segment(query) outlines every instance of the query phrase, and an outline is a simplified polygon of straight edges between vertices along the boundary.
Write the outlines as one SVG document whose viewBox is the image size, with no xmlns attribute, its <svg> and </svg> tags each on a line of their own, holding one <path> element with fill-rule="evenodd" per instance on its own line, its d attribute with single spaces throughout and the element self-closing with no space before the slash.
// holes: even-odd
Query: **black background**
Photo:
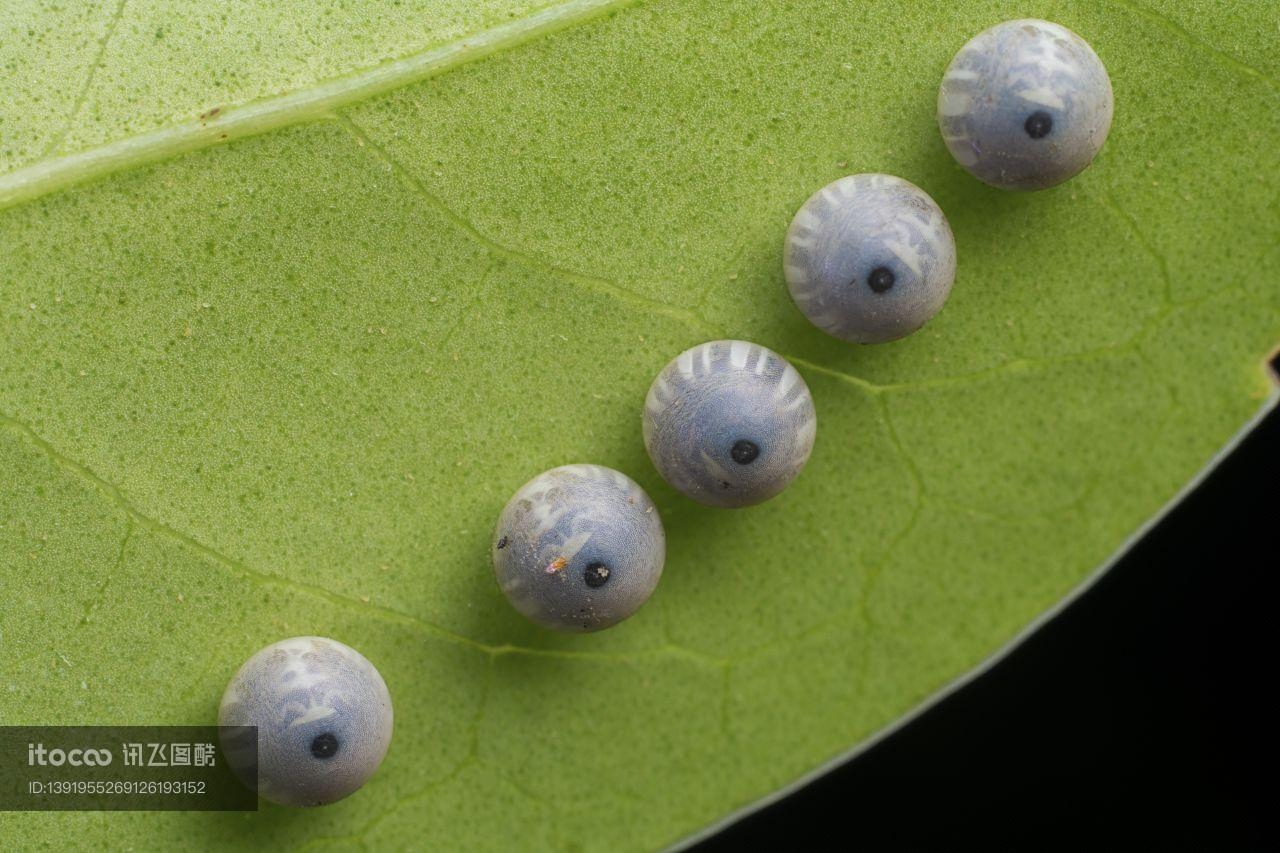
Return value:
<svg viewBox="0 0 1280 853">
<path fill-rule="evenodd" d="M 742 820 L 695 848 L 700 851 L 754 848 L 900 850 L 986 849 L 991 850 L 1280 850 L 1280 763 L 1276 748 L 1280 709 L 1271 694 L 1280 688 L 1280 660 L 1274 639 L 1280 622 L 1277 527 L 1280 522 L 1280 411 L 1273 411 L 1214 472 L 1089 591 L 987 673 L 851 762 L 777 803 Z"/>
</svg>

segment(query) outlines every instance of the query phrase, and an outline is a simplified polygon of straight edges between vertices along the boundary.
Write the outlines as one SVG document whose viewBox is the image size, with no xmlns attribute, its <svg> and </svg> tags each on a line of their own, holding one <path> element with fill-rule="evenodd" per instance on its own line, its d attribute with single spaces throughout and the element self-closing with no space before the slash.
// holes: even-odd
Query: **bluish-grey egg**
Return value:
<svg viewBox="0 0 1280 853">
<path fill-rule="evenodd" d="M 393 728 L 392 703 L 385 683 L 376 668 L 363 655 L 340 642 L 322 637 L 304 636 L 280 641 L 257 652 L 235 674 L 222 697 L 219 713 L 219 726 L 257 726 L 256 768 L 252 763 L 253 750 L 234 739 L 247 733 L 233 733 L 223 741 L 224 755 L 239 775 L 264 798 L 284 806 L 318 806 L 338 801 L 360 788 L 376 771 L 388 750 Z"/>
<path fill-rule="evenodd" d="M 782 357 L 764 347 L 743 341 L 725 340 L 705 343 L 680 354 L 659 373 L 649 389 L 643 414 L 643 437 L 650 457 L 662 477 L 682 494 L 707 505 L 735 509 L 759 503 L 779 494 L 795 479 L 809 458 L 816 434 L 816 413 L 809 389 L 800 374 Z"/>
<path fill-rule="evenodd" d="M 955 242 L 946 218 L 936 203 L 921 189 L 900 177 L 880 174 L 858 174 L 837 180 L 812 195 L 796 214 L 786 236 L 783 273 L 794 301 L 810 322 L 830 335 L 853 343 L 870 344 L 896 340 L 918 329 L 941 309 L 951 291 L 956 269 Z"/>
<path fill-rule="evenodd" d="M 984 31 L 965 44 L 947 67 L 939 90 L 937 116 L 943 139 L 955 159 L 979 180 L 996 187 L 1011 190 L 1036 190 L 1051 187 L 1071 178 L 1089 166 L 1105 142 L 1113 117 L 1113 95 L 1109 77 L 1099 57 L 1083 39 L 1063 26 L 1042 20 L 1023 19 L 1004 22 Z"/>
<path fill-rule="evenodd" d="M 588 632 L 605 629 L 631 616 L 649 599 L 661 576 L 665 559 L 665 536 L 658 510 L 641 487 L 624 474 L 604 466 L 577 464 L 554 468 L 535 477 L 517 491 L 502 512 L 493 532 L 492 561 L 497 584 L 516 610 L 543 627 L 559 631 Z"/>
</svg>

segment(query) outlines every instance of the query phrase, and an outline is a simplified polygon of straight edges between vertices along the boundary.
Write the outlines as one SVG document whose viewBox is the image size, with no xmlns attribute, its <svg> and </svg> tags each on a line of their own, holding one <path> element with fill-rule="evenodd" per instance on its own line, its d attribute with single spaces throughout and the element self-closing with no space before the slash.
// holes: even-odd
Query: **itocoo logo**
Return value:
<svg viewBox="0 0 1280 853">
<path fill-rule="evenodd" d="M 28 743 L 28 766 L 53 766 L 106 766 L 111 764 L 113 757 L 111 751 L 106 749 L 83 749 L 77 748 L 65 751 L 58 748 L 47 750 L 43 743 Z"/>
</svg>

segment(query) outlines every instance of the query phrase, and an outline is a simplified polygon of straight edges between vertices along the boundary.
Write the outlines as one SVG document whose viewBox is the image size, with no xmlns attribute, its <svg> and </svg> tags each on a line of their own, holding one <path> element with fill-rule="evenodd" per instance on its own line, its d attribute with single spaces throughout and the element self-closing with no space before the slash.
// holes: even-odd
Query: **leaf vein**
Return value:
<svg viewBox="0 0 1280 853">
<path fill-rule="evenodd" d="M 114 564 L 106 573 L 98 587 L 94 596 L 87 604 L 77 624 L 82 626 L 88 624 L 91 615 L 104 599 L 106 590 L 112 580 L 119 572 L 123 566 L 126 549 L 131 539 L 135 529 L 135 522 L 131 516 L 126 516 L 126 528 Z"/>
<path fill-rule="evenodd" d="M 229 107 L 214 117 L 208 115 L 117 140 L 60 157 L 48 157 L 0 176 L 0 210 L 68 187 L 137 166 L 327 116 L 344 106 L 440 75 L 480 59 L 593 20 L 633 4 L 640 0 L 568 0 L 528 15 L 412 55 L 295 91 Z"/>
<path fill-rule="evenodd" d="M 1202 50 L 1222 65 L 1244 75 L 1256 79 L 1272 89 L 1280 89 L 1280 81 L 1264 72 L 1223 51 L 1216 48 L 1198 38 L 1184 27 L 1171 19 L 1131 0 L 1110 0 L 1113 4 L 1151 22 L 1176 38 Z"/>
<path fill-rule="evenodd" d="M 556 279 L 672 319 L 701 334 L 715 335 L 713 325 L 692 311 L 637 294 L 604 279 L 575 272 L 558 267 L 548 260 L 505 244 L 486 234 L 473 223 L 451 208 L 429 190 L 422 181 L 381 145 L 375 141 L 345 113 L 337 112 L 333 118 L 376 157 L 384 162 L 392 173 L 411 191 L 476 243 L 494 255 L 538 270 Z"/>
<path fill-rule="evenodd" d="M 55 464 L 95 487 L 135 525 L 179 542 L 214 563 L 256 585 L 283 587 L 359 613 L 374 620 L 402 626 L 428 636 L 476 650 L 492 659 L 509 655 L 617 663 L 659 657 L 683 657 L 712 666 L 724 666 L 728 660 L 670 643 L 629 652 L 592 652 L 562 649 L 545 649 L 505 644 L 488 644 L 395 609 L 339 594 L 325 588 L 255 569 L 142 512 L 114 485 L 83 464 L 65 455 L 26 423 L 8 414 L 0 413 L 0 426 L 17 433 L 42 452 Z"/>
<path fill-rule="evenodd" d="M 1136 218 L 1121 206 L 1111 193 L 1107 192 L 1100 196 L 1103 206 L 1123 221 L 1133 237 L 1152 258 L 1155 263 L 1164 286 L 1163 297 L 1165 307 L 1174 305 L 1174 287 L 1166 256 L 1162 253 L 1139 227 Z"/>
<path fill-rule="evenodd" d="M 47 158 L 59 148 L 72 128 L 87 100 L 97 73 L 105 59 L 107 46 L 112 39 L 129 0 L 119 0 L 112 16 L 109 20 L 103 35 L 99 41 L 98 50 L 88 69 L 83 83 L 61 129 L 51 140 L 41 153 L 40 158 Z"/>
<path fill-rule="evenodd" d="M 468 745 L 466 754 L 451 770 L 442 777 L 435 779 L 418 789 L 402 796 L 393 801 L 390 806 L 379 813 L 361 827 L 351 840 L 364 844 L 372 832 L 393 814 L 409 803 L 420 799 L 441 788 L 450 784 L 463 772 L 479 761 L 479 731 L 493 691 L 494 671 L 494 658 L 490 657 L 487 667 L 479 701 L 466 730 Z"/>
</svg>

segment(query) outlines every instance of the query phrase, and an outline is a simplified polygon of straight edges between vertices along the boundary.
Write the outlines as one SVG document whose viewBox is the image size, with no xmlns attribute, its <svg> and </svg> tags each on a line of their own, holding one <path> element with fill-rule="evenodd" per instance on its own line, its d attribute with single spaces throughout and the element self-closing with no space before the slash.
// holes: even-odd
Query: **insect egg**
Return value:
<svg viewBox="0 0 1280 853">
<path fill-rule="evenodd" d="M 495 527 L 492 554 L 493 569 L 501 591 L 518 611 L 537 624 L 554 630 L 584 632 L 604 629 L 632 615 L 647 601 L 660 579 L 665 558 L 665 537 L 659 514 L 642 488 L 620 472 L 598 465 L 567 465 L 544 472 L 521 487 L 506 505 Z"/>
<path fill-rule="evenodd" d="M 985 30 L 964 45 L 951 62 L 942 79 L 937 102 L 937 119 L 945 144 L 958 163 L 978 179 L 993 186 L 1011 190 L 1037 190 L 1060 184 L 1088 167 L 1105 142 L 1113 117 L 1113 95 L 1109 77 L 1099 57 L 1083 39 L 1065 27 L 1041 19 L 1010 20 Z"/>
<path fill-rule="evenodd" d="M 226 689 L 219 708 L 219 725 L 224 727 L 224 751 L 236 772 L 265 799 L 286 806 L 317 806 L 334 802 L 358 790 L 376 771 L 388 750 L 393 726 L 392 704 L 387 688 L 377 669 L 359 652 L 335 640 L 307 635 L 280 641 L 257 652 L 237 672 Z M 256 727 L 256 752 L 250 731 L 230 727 Z"/>
<path fill-rule="evenodd" d="M 809 389 L 795 368 L 774 352 L 750 342 L 725 340 L 709 342 L 682 353 L 661 371 L 650 387 L 643 415 L 643 430 L 646 447 L 656 468 L 666 481 L 688 497 L 711 506 L 741 507 L 759 503 L 780 493 L 797 476 L 809 457 L 816 431 L 816 415 Z"/>
<path fill-rule="evenodd" d="M 811 322 L 829 335 L 854 343 L 868 344 L 891 341 L 914 332 L 939 311 L 950 293 L 956 270 L 955 244 L 948 222 L 938 205 L 921 189 L 900 177 L 878 174 L 860 174 L 839 179 L 813 194 L 795 215 L 785 240 L 784 276 L 794 302 Z"/>
</svg>

